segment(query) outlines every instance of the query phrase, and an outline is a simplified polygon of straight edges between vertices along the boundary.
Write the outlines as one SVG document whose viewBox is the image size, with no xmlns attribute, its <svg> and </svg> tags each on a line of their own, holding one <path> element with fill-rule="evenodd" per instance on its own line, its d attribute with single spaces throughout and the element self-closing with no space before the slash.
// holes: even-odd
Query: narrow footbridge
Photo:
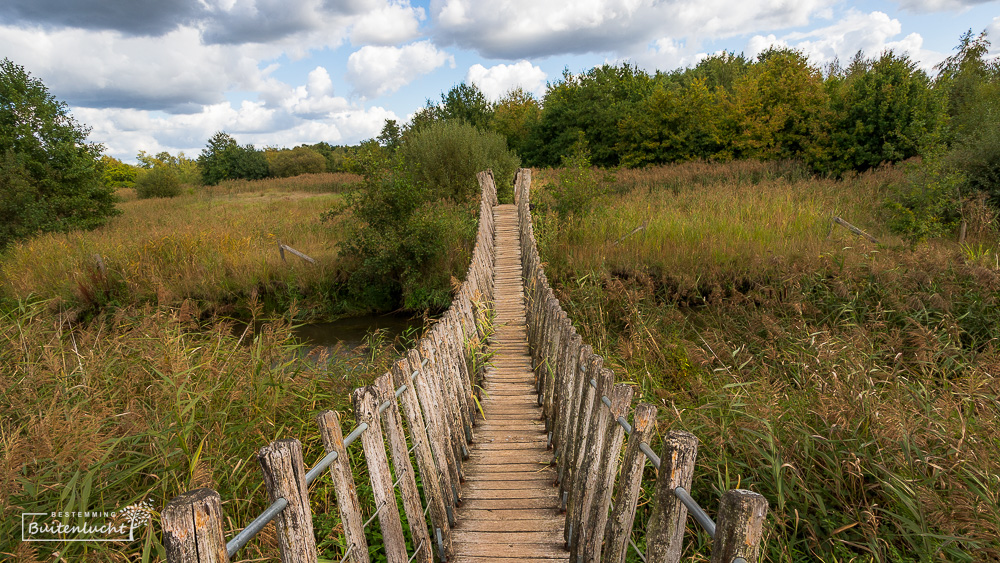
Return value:
<svg viewBox="0 0 1000 563">
<path fill-rule="evenodd" d="M 335 490 L 344 547 L 336 560 L 360 563 L 383 559 L 391 563 L 555 561 L 680 561 L 688 515 L 712 537 L 712 563 L 757 562 L 768 503 L 759 493 L 735 489 L 722 494 L 714 522 L 690 497 L 698 439 L 687 432 L 669 432 L 656 441 L 656 407 L 645 403 L 632 407 L 633 388 L 615 381 L 615 375 L 577 333 L 548 284 L 536 247 L 529 209 L 531 170 L 521 169 L 515 180 L 515 205 L 498 205 L 492 173 L 479 173 L 482 193 L 477 241 L 468 273 L 450 308 L 405 357 L 371 385 L 354 390 L 355 429 L 343 437 L 340 413 L 325 411 L 316 418 L 327 454 L 307 470 L 298 439 L 276 440 L 257 452 L 271 506 L 227 541 L 227 523 L 218 493 L 201 488 L 175 497 L 162 512 L 162 533 L 169 563 L 240 561 L 239 551 L 269 523 L 274 523 L 281 562 L 319 562 L 309 497 L 310 484 L 328 474 Z M 361 503 L 346 448 L 360 440 L 372 499 Z M 645 484 L 653 499 L 643 526 L 634 526 L 647 461 L 656 469 L 656 478 Z"/>
</svg>

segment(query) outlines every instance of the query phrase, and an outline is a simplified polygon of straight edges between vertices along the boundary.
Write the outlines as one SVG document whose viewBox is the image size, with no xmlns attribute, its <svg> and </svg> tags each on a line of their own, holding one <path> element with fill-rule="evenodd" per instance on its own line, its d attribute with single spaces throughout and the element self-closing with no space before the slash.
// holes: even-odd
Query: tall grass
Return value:
<svg viewBox="0 0 1000 563">
<path fill-rule="evenodd" d="M 275 180 L 231 182 L 194 191 L 176 198 L 123 201 L 119 206 L 125 213 L 95 231 L 43 235 L 14 245 L 6 252 L 0 269 L 0 292 L 23 300 L 33 294 L 70 308 L 84 309 L 142 301 L 176 305 L 189 298 L 221 305 L 246 300 L 256 293 L 308 300 L 310 292 L 323 292 L 337 276 L 337 245 L 344 235 L 344 220 L 322 222 L 319 215 L 340 201 L 341 196 L 317 187 L 330 185 L 330 174 Z M 318 260 L 315 266 L 290 255 L 287 263 L 280 260 L 278 240 Z"/>
<path fill-rule="evenodd" d="M 635 382 L 642 398 L 660 407 L 660 430 L 685 428 L 701 440 L 692 494 L 712 514 L 723 491 L 739 487 L 756 490 L 769 500 L 765 561 L 1000 561 L 1000 469 L 998 352 L 1000 271 L 987 257 L 997 243 L 989 237 L 975 242 L 975 253 L 944 240 L 910 248 L 888 234 L 879 209 L 898 173 L 890 168 L 837 182 L 804 178 L 781 165 L 748 163 L 696 164 L 620 173 L 587 217 L 558 217 L 546 212 L 546 194 L 538 194 L 541 251 L 557 293 L 586 340 L 600 350 L 621 380 Z M 706 561 L 711 541 L 691 525 L 686 558 Z M 879 238 L 882 245 L 871 244 L 830 223 L 830 215 L 839 215 Z M 644 222 L 647 228 L 616 242 Z"/>
<path fill-rule="evenodd" d="M 271 322 L 255 334 L 233 332 L 233 324 L 221 318 L 207 327 L 194 303 L 186 300 L 179 308 L 150 305 L 121 309 L 81 326 L 51 312 L 48 302 L 19 301 L 0 312 L 0 401 L 4 415 L 0 422 L 0 515 L 4 529 L 0 536 L 0 559 L 24 561 L 145 561 L 163 558 L 158 511 L 178 493 L 204 486 L 215 488 L 224 500 L 227 539 L 267 506 L 255 455 L 256 450 L 274 439 L 295 437 L 303 441 L 308 466 L 325 454 L 313 417 L 323 409 L 347 410 L 346 393 L 385 367 L 397 352 L 394 343 L 372 340 L 373 349 L 365 358 L 336 357 L 327 362 L 304 361 L 287 322 Z M 57 544 L 21 542 L 20 514 L 24 512 L 110 511 L 145 500 L 154 506 L 153 521 L 142 530 L 143 536 L 133 543 L 70 542 Z M 319 526 L 334 527 L 336 510 L 329 485 L 320 483 L 312 496 Z M 276 543 L 272 529 L 253 542 L 241 557 L 276 557 Z"/>
</svg>

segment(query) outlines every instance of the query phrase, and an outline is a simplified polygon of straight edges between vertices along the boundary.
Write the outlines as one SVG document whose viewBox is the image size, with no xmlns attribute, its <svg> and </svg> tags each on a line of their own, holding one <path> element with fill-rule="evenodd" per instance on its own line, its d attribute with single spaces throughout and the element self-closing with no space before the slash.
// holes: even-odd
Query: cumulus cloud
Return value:
<svg viewBox="0 0 1000 563">
<path fill-rule="evenodd" d="M 231 88 L 250 89 L 261 79 L 254 53 L 234 48 L 203 45 L 199 40 L 199 31 L 189 27 L 181 27 L 159 38 L 128 36 L 112 31 L 95 32 L 81 29 L 60 29 L 41 35 L 35 28 L 0 27 L 0 52 L 17 53 L 16 62 L 43 80 L 58 97 L 73 105 L 97 107 L 121 107 L 173 111 L 196 111 L 201 105 L 221 102 L 226 90 Z"/>
<path fill-rule="evenodd" d="M 411 82 L 421 75 L 426 74 L 447 63 L 454 67 L 454 57 L 440 50 L 429 41 L 425 40 L 401 47 L 383 46 L 365 46 L 349 56 L 347 66 L 348 70 L 347 77 L 353 84 L 357 93 L 366 98 L 392 93 Z"/>
<path fill-rule="evenodd" d="M 745 52 L 753 57 L 771 47 L 791 47 L 803 51 L 814 64 L 824 65 L 837 60 L 844 62 L 849 61 L 860 49 L 869 58 L 888 50 L 901 54 L 907 54 L 928 70 L 943 59 L 944 55 L 923 49 L 923 39 L 920 34 L 912 33 L 896 40 L 892 40 L 903 32 L 900 21 L 878 11 L 865 14 L 851 8 L 842 19 L 828 26 L 805 32 L 789 33 L 779 38 L 772 34 L 766 36 L 756 35 L 749 40 Z"/>
<path fill-rule="evenodd" d="M 536 0 L 507 0 L 503 2 L 479 2 L 471 0 L 432 0 L 430 10 L 436 21 L 439 41 L 478 51 L 486 57 L 515 59 L 539 57 L 568 53 L 623 52 L 644 52 L 651 43 L 665 37 L 689 37 L 702 40 L 805 25 L 811 16 L 831 5 L 834 0 L 768 0 L 734 3 L 728 0 L 614 0 L 578 2 L 540 2 Z"/>
<path fill-rule="evenodd" d="M 476 85 L 488 99 L 495 101 L 514 88 L 519 87 L 526 91 L 539 96 L 544 92 L 547 75 L 541 68 L 532 64 L 525 59 L 514 64 L 500 64 L 487 68 L 480 64 L 476 64 L 469 68 L 465 81 Z"/>
<path fill-rule="evenodd" d="M 0 20 L 9 25 L 24 25 L 50 27 L 70 27 L 94 30 L 112 30 L 131 35 L 159 35 L 172 31 L 181 25 L 190 23 L 204 15 L 204 5 L 198 0 L 4 0 L 0 5 Z"/>
<path fill-rule="evenodd" d="M 912 12 L 921 13 L 936 12 L 954 10 L 960 10 L 982 4 L 991 2 L 993 0 L 900 0 L 898 3 L 903 9 Z"/>
<path fill-rule="evenodd" d="M 394 45 L 412 40 L 418 36 L 420 21 L 424 20 L 426 16 L 423 8 L 410 6 L 409 2 L 390 3 L 373 10 L 362 15 L 353 24 L 350 35 L 351 42 L 355 45 Z"/>
</svg>

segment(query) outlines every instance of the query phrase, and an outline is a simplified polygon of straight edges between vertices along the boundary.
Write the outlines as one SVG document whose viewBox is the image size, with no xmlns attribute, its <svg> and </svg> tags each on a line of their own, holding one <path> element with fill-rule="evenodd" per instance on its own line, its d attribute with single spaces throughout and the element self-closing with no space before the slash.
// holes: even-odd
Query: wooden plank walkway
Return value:
<svg viewBox="0 0 1000 563">
<path fill-rule="evenodd" d="M 547 436 L 537 397 L 526 336 L 525 308 L 516 206 L 500 205 L 494 209 L 497 241 L 495 278 L 496 328 L 491 344 L 493 368 L 485 375 L 483 407 L 485 418 L 478 426 L 465 471 L 462 506 L 457 510 L 454 543 L 455 560 L 468 563 L 528 561 L 549 562 L 569 559 L 569 552 L 564 549 L 563 533 L 564 517 L 560 512 L 555 470 L 550 465 L 552 454 L 547 448 Z"/>
</svg>

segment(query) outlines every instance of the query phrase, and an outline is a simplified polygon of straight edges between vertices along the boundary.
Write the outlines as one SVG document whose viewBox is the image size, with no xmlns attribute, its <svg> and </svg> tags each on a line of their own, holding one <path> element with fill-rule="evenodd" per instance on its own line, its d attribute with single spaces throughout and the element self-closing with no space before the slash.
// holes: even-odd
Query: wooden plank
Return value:
<svg viewBox="0 0 1000 563">
<path fill-rule="evenodd" d="M 301 443 L 296 439 L 281 439 L 272 442 L 258 451 L 257 458 L 262 470 L 266 489 L 271 503 L 283 497 L 288 501 L 288 506 L 274 518 L 281 560 L 285 563 L 315 563 L 318 557 L 306 482 Z"/>
<path fill-rule="evenodd" d="M 411 460 L 390 373 L 386 373 L 375 380 L 374 384 L 380 404 L 388 399 L 390 404 L 382 413 L 382 423 L 389 441 L 395 477 L 398 482 L 413 546 L 425 546 L 416 560 L 426 563 L 433 563 L 433 556 L 431 548 L 431 541 L 426 522 Z"/>
<path fill-rule="evenodd" d="M 385 451 L 383 435 L 378 413 L 378 393 L 374 387 L 368 386 L 354 390 L 353 399 L 357 422 L 368 424 L 368 429 L 361 434 L 361 438 L 382 534 L 388 563 L 408 563 L 408 557 L 405 546 L 405 540 L 396 501 L 388 458 Z"/>
<path fill-rule="evenodd" d="M 322 440 L 327 452 L 337 451 L 338 456 L 328 468 L 333 481 L 346 544 L 350 551 L 349 560 L 355 563 L 369 563 L 368 548 L 364 533 L 362 516 L 355 483 L 344 443 L 339 413 L 333 411 L 325 411 L 318 415 L 317 420 Z"/>
<path fill-rule="evenodd" d="M 512 555 L 516 554 L 518 558 L 530 557 L 544 559 L 566 559 L 566 553 L 560 542 L 556 541 L 550 543 L 534 544 L 494 543 L 484 543 L 475 540 L 467 543 L 456 542 L 456 550 L 465 556 L 486 556 L 499 554 Z"/>
</svg>

